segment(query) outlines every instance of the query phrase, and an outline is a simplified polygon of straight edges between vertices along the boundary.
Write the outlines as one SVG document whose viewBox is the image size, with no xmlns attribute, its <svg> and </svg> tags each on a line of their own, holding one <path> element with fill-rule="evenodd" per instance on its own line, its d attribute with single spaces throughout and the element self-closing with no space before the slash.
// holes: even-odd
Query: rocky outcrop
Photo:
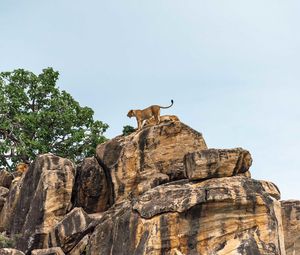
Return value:
<svg viewBox="0 0 300 255">
<path fill-rule="evenodd" d="M 108 185 L 105 173 L 103 169 L 94 157 L 84 159 L 82 163 L 77 167 L 77 171 L 75 183 L 72 198 L 72 202 L 74 207 L 81 207 L 88 213 L 95 213 L 105 211 L 109 206 L 109 193 Z"/>
<path fill-rule="evenodd" d="M 228 150 L 214 149 L 203 150 L 186 154 L 184 159 L 186 174 L 189 180 L 195 181 L 196 180 L 200 180 L 212 178 L 223 177 L 235 176 L 239 174 L 247 172 L 252 164 L 252 160 L 251 156 L 249 152 L 240 148 Z"/>
<path fill-rule="evenodd" d="M 121 136 L 99 145 L 96 150 L 97 158 L 102 166 L 106 171 L 113 185 L 111 188 L 112 192 L 112 201 L 119 202 L 130 196 L 136 196 L 152 188 L 164 183 L 185 178 L 184 159 L 185 154 L 207 148 L 206 144 L 201 134 L 180 122 L 167 122 L 159 125 L 142 129 L 127 136 Z"/>
<path fill-rule="evenodd" d="M 300 201 L 292 200 L 289 200 L 285 201 L 281 201 L 283 222 L 284 236 L 286 250 L 286 254 L 289 255 L 293 255 L 300 254 Z"/>
<path fill-rule="evenodd" d="M 70 252 L 76 245 L 89 231 L 88 227 L 92 220 L 85 212 L 82 208 L 74 208 L 71 212 L 66 215 L 63 220 L 56 224 L 49 234 L 49 239 L 48 243 L 49 247 L 54 247 L 58 246 L 62 248 L 62 250 L 66 253 Z"/>
<path fill-rule="evenodd" d="M 71 196 L 75 174 L 74 166 L 71 161 L 56 156 L 52 154 L 46 154 L 38 157 L 28 170 L 14 186 L 10 191 L 8 198 L 1 213 L 0 222 L 1 228 L 10 234 L 21 236 L 17 241 L 17 248 L 26 252 L 35 248 L 45 248 L 47 241 L 47 236 L 52 227 L 64 217 L 71 205 Z"/>
<path fill-rule="evenodd" d="M 281 236 L 282 230 L 280 204 L 274 197 L 265 190 L 261 182 L 242 177 L 225 178 L 213 179 L 198 183 L 180 182 L 162 185 L 148 191 L 134 201 L 117 205 L 105 213 L 100 224 L 96 228 L 91 237 L 90 244 L 91 254 L 202 254 L 241 254 L 245 255 L 254 254 L 284 254 L 284 242 Z M 272 193 L 278 193 L 277 187 L 270 183 L 270 187 L 274 186 Z"/>
<path fill-rule="evenodd" d="M 96 157 L 87 158 L 75 168 L 71 161 L 49 154 L 39 156 L 26 172 L 12 182 L 8 194 L 6 189 L 0 187 L 0 207 L 2 196 L 4 205 L 0 215 L 0 231 L 5 231 L 9 238 L 17 236 L 17 248 L 29 255 L 59 254 L 78 255 L 86 254 L 91 255 L 121 254 L 128 255 L 198 255 L 285 255 L 285 245 L 288 255 L 299 253 L 299 203 L 295 201 L 287 201 L 279 202 L 280 192 L 272 182 L 252 180 L 249 168 L 252 162 L 251 154 L 242 148 L 230 149 L 208 149 L 201 134 L 175 119 L 167 119 L 158 125 L 150 125 L 127 136 L 119 136 L 98 146 L 96 150 Z"/>
</svg>

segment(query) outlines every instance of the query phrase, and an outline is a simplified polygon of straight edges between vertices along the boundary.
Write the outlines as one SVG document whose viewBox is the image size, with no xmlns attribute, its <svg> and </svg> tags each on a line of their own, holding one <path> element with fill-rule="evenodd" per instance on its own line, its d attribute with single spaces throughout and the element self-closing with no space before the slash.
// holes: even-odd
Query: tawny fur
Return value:
<svg viewBox="0 0 300 255">
<path fill-rule="evenodd" d="M 16 167 L 16 172 L 20 173 L 18 174 L 23 174 L 25 171 L 26 173 L 29 167 L 29 165 L 25 163 L 19 163 Z"/>
<path fill-rule="evenodd" d="M 138 128 L 139 131 L 142 127 L 142 124 L 144 120 L 147 120 L 151 118 L 152 116 L 154 119 L 156 124 L 159 124 L 160 122 L 160 109 L 163 108 L 163 109 L 170 108 L 173 104 L 173 100 L 171 100 L 171 105 L 166 107 L 158 106 L 160 105 L 155 105 L 149 106 L 149 107 L 142 110 L 136 109 L 138 110 L 130 110 L 127 115 L 129 117 L 136 117 Z"/>
<path fill-rule="evenodd" d="M 180 121 L 178 117 L 174 115 L 162 115 L 164 116 L 160 116 L 160 123 L 165 122 L 173 122 Z M 151 118 L 144 121 L 142 125 L 142 127 L 154 125 L 156 124 L 154 117 L 151 117 Z"/>
</svg>

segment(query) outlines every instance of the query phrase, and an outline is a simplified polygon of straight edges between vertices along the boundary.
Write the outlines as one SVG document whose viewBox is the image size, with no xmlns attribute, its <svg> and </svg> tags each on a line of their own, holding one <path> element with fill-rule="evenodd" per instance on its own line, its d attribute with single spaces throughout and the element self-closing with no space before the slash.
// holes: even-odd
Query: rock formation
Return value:
<svg viewBox="0 0 300 255">
<path fill-rule="evenodd" d="M 285 241 L 286 254 L 289 255 L 293 255 L 300 254 L 300 201 L 290 200 L 286 200 L 288 201 L 282 201 L 281 203 L 282 209 L 283 225 Z"/>
<path fill-rule="evenodd" d="M 196 254 L 209 255 L 286 255 L 298 254 L 300 245 L 299 226 L 299 201 L 280 201 L 280 192 L 273 183 L 251 179 L 249 170 L 252 160 L 250 153 L 243 148 L 227 149 L 211 149 L 207 147 L 202 134 L 173 118 L 157 125 L 149 125 L 127 136 L 119 136 L 97 147 L 95 157 L 85 159 L 76 168 L 71 161 L 50 154 L 40 155 L 24 174 L 12 181 L 9 190 L 0 187 L 0 203 L 3 196 L 3 208 L 0 214 L 0 230 L 12 236 L 17 235 L 16 247 L 27 255 L 65 254 L 74 255 L 109 255 L 144 255 L 192 255 Z"/>
</svg>

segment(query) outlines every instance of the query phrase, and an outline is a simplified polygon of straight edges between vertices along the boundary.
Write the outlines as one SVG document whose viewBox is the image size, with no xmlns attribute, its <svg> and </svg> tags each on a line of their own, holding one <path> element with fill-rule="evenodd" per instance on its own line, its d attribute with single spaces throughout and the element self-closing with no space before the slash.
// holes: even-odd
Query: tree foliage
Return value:
<svg viewBox="0 0 300 255">
<path fill-rule="evenodd" d="M 97 144 L 104 142 L 106 139 L 103 134 L 109 126 L 101 121 L 95 121 L 93 118 L 94 113 L 92 109 L 88 107 L 81 107 L 78 102 L 74 100 L 70 94 L 63 90 L 61 91 L 56 84 L 59 74 L 51 68 L 43 69 L 42 74 L 36 75 L 31 72 L 21 69 L 16 70 L 12 72 L 4 72 L 0 73 L 0 167 L 13 168 L 18 162 L 31 161 L 39 154 L 51 152 L 57 155 L 78 161 L 87 156 L 93 155 Z"/>
<path fill-rule="evenodd" d="M 135 132 L 136 129 L 133 127 L 129 125 L 127 125 L 123 127 L 122 133 L 125 137 L 126 136 L 134 132 Z"/>
</svg>

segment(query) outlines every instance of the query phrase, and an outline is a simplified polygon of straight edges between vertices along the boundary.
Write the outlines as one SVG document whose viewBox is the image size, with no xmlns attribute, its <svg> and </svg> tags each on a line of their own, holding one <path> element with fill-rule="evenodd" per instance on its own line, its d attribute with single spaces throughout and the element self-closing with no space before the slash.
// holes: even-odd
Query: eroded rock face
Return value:
<svg viewBox="0 0 300 255">
<path fill-rule="evenodd" d="M 63 218 L 71 204 L 71 196 L 75 175 L 74 165 L 71 161 L 56 156 L 52 154 L 46 154 L 37 157 L 37 158 L 26 173 L 15 183 L 10 192 L 1 214 L 1 227 L 11 235 L 17 235 L 21 236 L 17 241 L 17 248 L 25 252 L 27 252 L 35 248 L 44 248 L 47 243 L 47 236 L 52 227 Z"/>
<path fill-rule="evenodd" d="M 87 233 L 88 227 L 92 220 L 84 211 L 82 208 L 74 208 L 71 212 L 66 215 L 63 220 L 58 223 L 51 231 L 49 235 L 49 242 L 48 240 L 49 247 L 54 247 L 58 246 L 62 248 L 62 250 L 66 253 L 70 252 L 74 247 Z"/>
<path fill-rule="evenodd" d="M 109 190 L 107 181 L 105 173 L 103 169 L 96 160 L 93 156 L 92 158 L 86 158 L 77 168 L 76 178 L 72 198 L 72 202 L 74 207 L 81 207 L 88 213 L 95 213 L 104 211 L 108 208 L 109 204 Z"/>
<path fill-rule="evenodd" d="M 88 252 L 86 248 L 89 242 L 89 235 L 87 235 L 81 239 L 77 244 L 69 253 L 69 255 L 80 255 L 87 254 L 87 252 Z"/>
<path fill-rule="evenodd" d="M 0 232 L 4 231 L 10 233 L 11 228 L 13 223 L 13 218 L 18 216 L 12 216 L 15 214 L 15 210 L 19 202 L 20 198 L 20 192 L 25 175 L 21 176 L 23 177 L 19 177 L 15 180 L 13 182 L 11 185 L 7 198 L 5 199 L 3 207 L 0 214 Z"/>
<path fill-rule="evenodd" d="M 184 158 L 186 173 L 188 179 L 193 181 L 213 178 L 220 177 L 224 177 L 235 176 L 239 174 L 247 172 L 252 164 L 252 160 L 251 156 L 249 152 L 240 148 L 235 149 L 213 149 L 203 150 L 195 152 L 189 153 Z"/>
<path fill-rule="evenodd" d="M 13 175 L 4 169 L 3 169 L 1 170 L 0 171 L 0 186 L 5 187 L 9 189 L 13 179 L 14 178 Z"/>
<path fill-rule="evenodd" d="M 4 187 L 0 187 L 0 211 L 1 211 L 6 201 L 6 200 L 7 195 L 8 197 L 9 189 Z"/>
<path fill-rule="evenodd" d="M 281 201 L 282 210 L 283 224 L 285 242 L 286 254 L 289 255 L 293 255 L 300 254 L 300 201 L 294 200 L 288 200 L 286 201 Z"/>
<path fill-rule="evenodd" d="M 154 126 L 148 127 L 124 137 L 125 136 L 118 137 L 98 146 L 96 154 L 98 159 L 102 166 L 108 174 L 113 184 L 112 191 L 112 199 L 118 203 L 129 196 L 136 196 L 154 187 L 167 182 L 180 179 L 185 178 L 184 159 L 185 154 L 207 148 L 206 144 L 201 134 L 180 122 L 169 122 Z"/>
<path fill-rule="evenodd" d="M 282 233 L 281 211 L 280 204 L 274 197 L 275 192 L 279 196 L 276 186 L 270 183 L 268 187 L 273 187 L 272 195 L 267 192 L 261 182 L 244 177 L 228 177 L 208 180 L 196 183 L 191 183 L 184 181 L 162 185 L 146 192 L 136 199 L 116 205 L 105 213 L 100 223 L 96 228 L 90 239 L 90 248 L 91 254 L 158 254 L 201 254 L 232 255 L 266 254 L 271 255 L 285 254 Z"/>
</svg>

